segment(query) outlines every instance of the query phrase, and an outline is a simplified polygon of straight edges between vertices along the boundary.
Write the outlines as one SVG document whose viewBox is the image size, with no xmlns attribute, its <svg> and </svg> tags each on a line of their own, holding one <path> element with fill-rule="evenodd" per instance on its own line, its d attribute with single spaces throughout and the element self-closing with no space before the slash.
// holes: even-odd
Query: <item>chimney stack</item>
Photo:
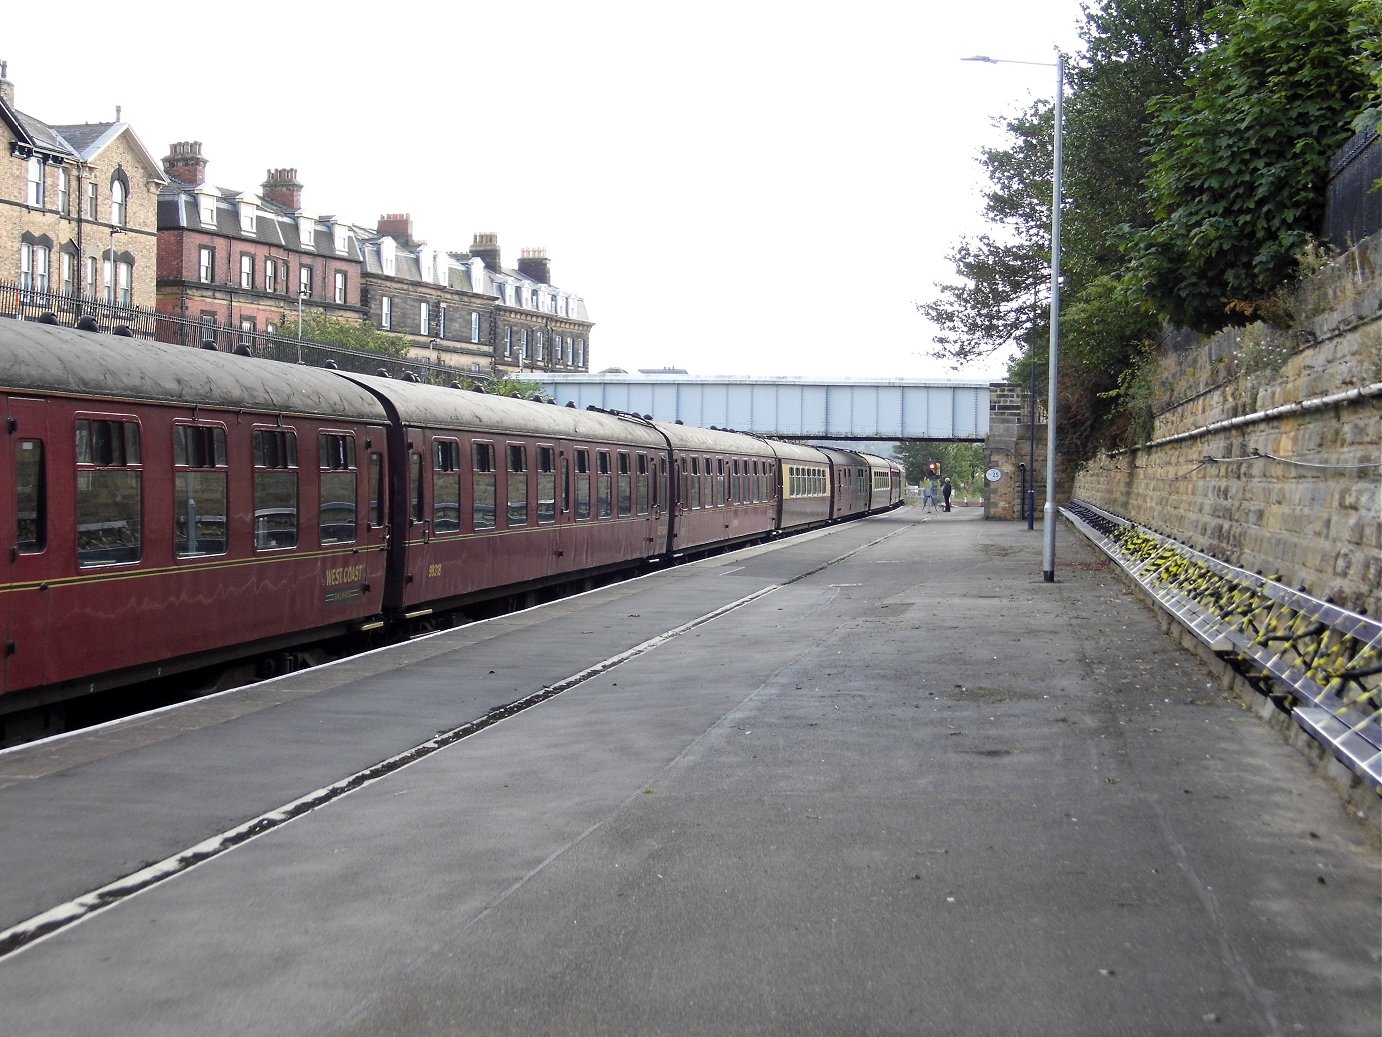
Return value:
<svg viewBox="0 0 1382 1037">
<path fill-rule="evenodd" d="M 380 236 L 388 236 L 393 238 L 403 246 L 410 247 L 414 244 L 412 219 L 410 214 L 395 214 L 381 215 L 378 221 L 377 231 Z"/>
<path fill-rule="evenodd" d="M 194 186 L 201 186 L 205 180 L 205 167 L 207 163 L 201 152 L 201 141 L 172 143 L 170 147 L 170 154 L 163 158 L 164 171 L 167 176 L 182 183 Z"/>
<path fill-rule="evenodd" d="M 497 272 L 501 269 L 500 262 L 501 255 L 497 233 L 475 233 L 470 251 L 472 256 L 482 259 L 488 271 Z"/>
<path fill-rule="evenodd" d="M 13 110 L 14 104 L 15 90 L 14 83 L 9 80 L 7 75 L 8 65 L 7 61 L 0 61 L 0 101 Z"/>
<path fill-rule="evenodd" d="M 518 268 L 520 273 L 542 284 L 551 284 L 550 263 L 544 248 L 522 248 Z"/>
<path fill-rule="evenodd" d="M 297 170 L 293 168 L 267 169 L 266 178 L 262 185 L 263 198 L 293 213 L 301 210 L 302 185 L 297 178 Z"/>
</svg>

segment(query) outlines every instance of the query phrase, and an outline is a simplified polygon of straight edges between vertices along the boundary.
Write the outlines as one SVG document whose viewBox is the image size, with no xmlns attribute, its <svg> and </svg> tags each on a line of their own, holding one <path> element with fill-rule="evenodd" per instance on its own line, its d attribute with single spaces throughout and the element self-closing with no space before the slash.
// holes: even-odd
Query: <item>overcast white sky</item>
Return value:
<svg viewBox="0 0 1382 1037">
<path fill-rule="evenodd" d="M 619 0 L 433 3 L 399 0 L 356 14 L 350 5 L 280 4 L 264 9 L 76 0 L 61 7 L 65 28 L 55 31 L 52 8 L 27 3 L 9 14 L 3 51 L 20 110 L 51 124 L 110 121 L 116 105 L 157 160 L 177 141 L 202 140 L 209 182 L 257 192 L 269 168 L 298 168 L 305 210 L 372 226 L 383 213 L 411 213 L 416 236 L 442 248 L 466 250 L 475 232 L 497 232 L 506 265 L 515 265 L 522 246 L 546 248 L 556 284 L 584 296 L 592 319 L 590 369 L 680 366 L 698 375 L 988 378 L 1003 366 L 953 370 L 928 357 L 933 330 L 914 309 L 952 269 L 943 257 L 960 235 L 978 230 L 981 146 L 998 139 L 991 120 L 1034 98 L 1054 94 L 1054 69 L 960 62 L 972 54 L 1041 62 L 1075 45 L 1080 0 L 1003 0 L 935 5 L 909 0 L 709 0 L 679 5 Z"/>
</svg>

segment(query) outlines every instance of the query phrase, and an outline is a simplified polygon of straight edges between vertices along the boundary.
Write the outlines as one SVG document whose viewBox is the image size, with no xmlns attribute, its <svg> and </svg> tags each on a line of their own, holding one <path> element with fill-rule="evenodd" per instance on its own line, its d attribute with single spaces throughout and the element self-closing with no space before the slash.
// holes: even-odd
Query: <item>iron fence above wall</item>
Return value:
<svg viewBox="0 0 1382 1037">
<path fill-rule="evenodd" d="M 0 281 L 0 317 L 78 327 L 80 321 L 87 330 L 128 335 L 141 339 L 252 356 L 284 362 L 400 378 L 411 377 L 443 385 L 482 381 L 493 377 L 493 371 L 466 371 L 441 361 L 414 359 L 348 349 L 340 346 L 180 318 L 139 307 L 115 305 L 85 296 L 26 288 L 14 282 Z"/>
<path fill-rule="evenodd" d="M 1382 141 L 1375 130 L 1354 135 L 1331 162 L 1322 235 L 1326 241 L 1341 251 L 1346 251 L 1367 237 L 1382 230 L 1382 189 L 1376 186 L 1382 179 Z"/>
</svg>

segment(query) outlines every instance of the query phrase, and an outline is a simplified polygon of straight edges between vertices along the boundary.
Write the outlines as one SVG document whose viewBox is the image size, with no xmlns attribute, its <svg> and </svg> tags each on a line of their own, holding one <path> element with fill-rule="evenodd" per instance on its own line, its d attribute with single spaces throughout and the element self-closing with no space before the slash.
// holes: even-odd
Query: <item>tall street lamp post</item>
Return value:
<svg viewBox="0 0 1382 1037">
<path fill-rule="evenodd" d="M 1020 64 L 1053 67 L 1058 71 L 1054 111 L 1053 189 L 1051 211 L 1051 279 L 1050 338 L 1048 368 L 1047 493 L 1044 515 L 1043 581 L 1050 583 L 1055 579 L 1057 397 L 1060 295 L 1060 241 L 1063 152 L 1063 102 L 1065 67 L 1064 55 L 1058 53 L 1056 63 L 1017 61 L 978 56 L 961 59 L 994 64 Z"/>
<path fill-rule="evenodd" d="M 307 290 L 299 288 L 297 302 L 297 361 L 299 365 L 303 365 L 303 300 L 308 294 Z"/>
</svg>

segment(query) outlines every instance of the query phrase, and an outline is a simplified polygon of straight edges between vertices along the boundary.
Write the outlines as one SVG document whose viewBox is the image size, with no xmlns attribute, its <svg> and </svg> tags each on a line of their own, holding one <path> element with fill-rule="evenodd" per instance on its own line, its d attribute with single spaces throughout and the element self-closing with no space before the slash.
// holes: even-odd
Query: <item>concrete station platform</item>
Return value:
<svg viewBox="0 0 1382 1037">
<path fill-rule="evenodd" d="M 913 508 L 671 571 L 142 718 L 0 754 L 0 1032 L 26 1035 L 819 1034 L 1300 1034 L 1377 1036 L 1382 1025 L 1382 875 L 1375 827 L 1355 819 L 1309 763 L 1159 631 L 1157 618 L 1066 525 L 1058 531 L 1056 584 L 1041 582 L 1041 530 Z M 496 707 L 566 689 L 502 720 Z"/>
</svg>

